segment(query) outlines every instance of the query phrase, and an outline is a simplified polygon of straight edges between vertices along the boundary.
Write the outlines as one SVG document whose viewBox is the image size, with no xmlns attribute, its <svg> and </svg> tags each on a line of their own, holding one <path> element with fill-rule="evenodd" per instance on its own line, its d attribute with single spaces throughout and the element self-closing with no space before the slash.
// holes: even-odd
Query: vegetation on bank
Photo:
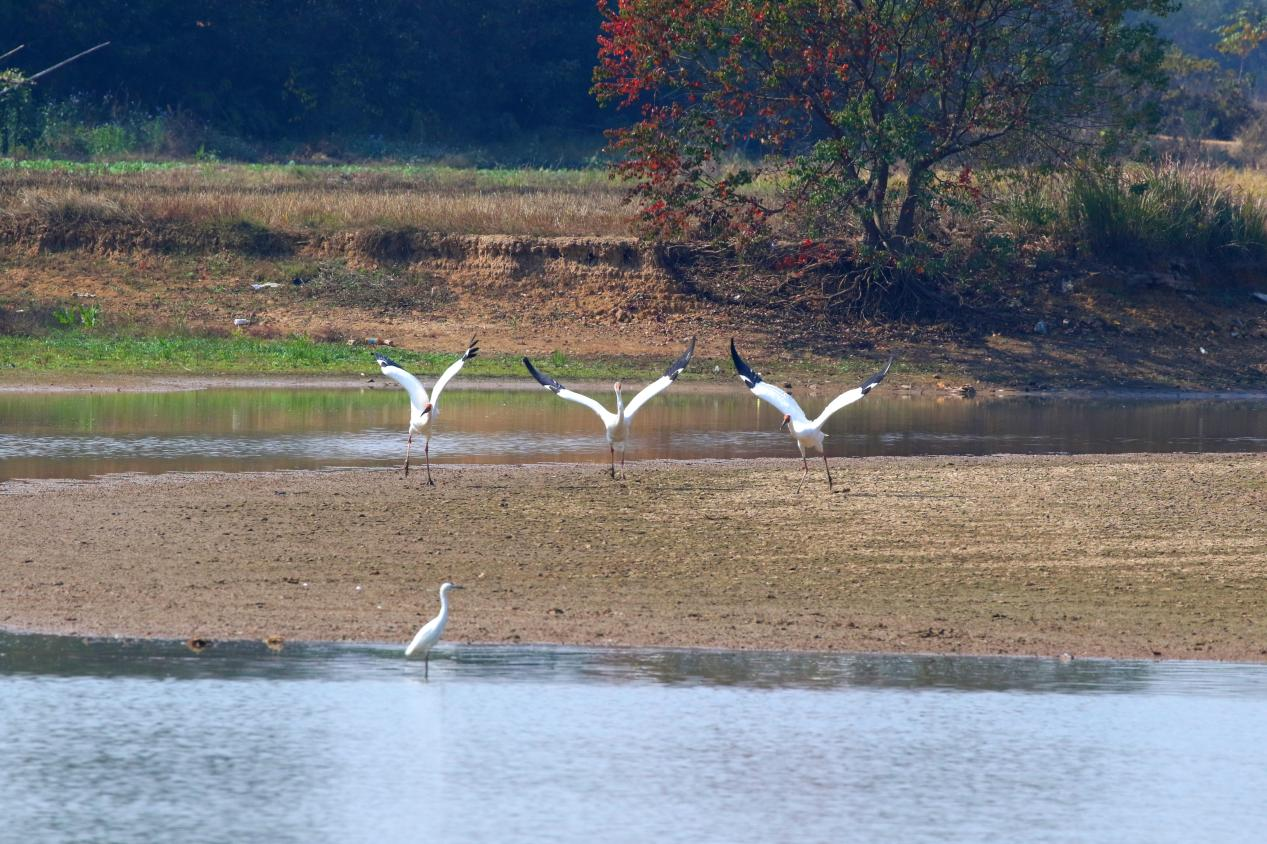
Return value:
<svg viewBox="0 0 1267 844">
<path fill-rule="evenodd" d="M 131 336 L 81 330 L 51 331 L 39 336 L 0 335 L 0 378 L 5 372 L 46 373 L 63 376 L 77 374 L 228 375 L 272 374 L 321 375 L 378 375 L 373 354 L 383 353 L 418 375 L 435 377 L 456 359 L 458 354 L 414 351 L 396 347 L 317 342 L 308 338 L 260 339 L 244 335 L 225 337 L 179 335 Z M 664 360 L 623 357 L 573 357 L 557 351 L 534 360 L 540 368 L 563 381 L 632 379 L 651 380 L 663 373 Z M 463 376 L 522 379 L 527 376 L 519 354 L 482 354 L 464 367 Z M 689 381 L 711 377 L 713 366 L 723 361 L 697 357 L 683 377 Z M 811 366 L 814 372 L 844 374 L 867 369 L 873 362 L 857 360 L 834 365 Z"/>
<path fill-rule="evenodd" d="M 0 14 L 7 31 L 46 33 L 8 73 L 95 34 L 113 45 L 63 69 L 46 87 L 18 86 L 0 104 L 0 196 L 0 242 L 40 251 L 231 253 L 271 259 L 343 252 L 373 261 L 408 262 L 433 233 L 543 236 L 644 235 L 678 255 L 703 256 L 715 294 L 825 309 L 831 319 L 875 315 L 943 318 L 978 290 L 1009 284 L 1035 267 L 1102 263 L 1144 272 L 1175 268 L 1200 280 L 1262 258 L 1266 241 L 1261 204 L 1215 170 L 1169 164 L 1166 154 L 1191 155 L 1205 138 L 1230 138 L 1256 120 L 1253 90 L 1267 28 L 1262 16 L 1212 0 L 1182 10 L 1167 0 L 1110 0 L 1093 8 L 1071 0 L 1005 0 L 983 7 L 942 0 L 857 3 L 846 9 L 809 0 L 636 0 L 596 5 L 573 0 L 482 4 L 389 2 L 353 15 L 342 7 L 269 0 L 255 16 L 142 2 L 120 17 L 109 3 L 86 2 L 71 11 L 33 6 Z M 440 164 L 488 164 L 487 144 L 518 150 L 508 160 L 584 165 L 570 170 L 474 169 Z M 222 160 L 287 160 L 286 150 L 301 162 L 406 159 L 436 166 L 220 165 Z M 1199 16 L 1207 36 L 1168 43 L 1175 14 Z M 548 147 L 595 150 L 605 128 L 608 155 L 541 154 Z M 359 249 L 369 232 L 392 249 Z M 292 36 L 283 45 L 268 36 L 280 25 Z M 140 156 L 187 162 L 117 161 Z"/>
<path fill-rule="evenodd" d="M 980 185 L 973 173 L 1000 164 L 1065 162 L 1072 151 L 1087 157 L 1118 153 L 1149 121 L 1157 90 L 1164 86 L 1162 40 L 1142 16 L 1170 11 L 1165 0 L 1109 0 L 1092 9 L 1064 0 L 999 0 L 984 7 L 943 0 L 825 4 L 809 0 L 750 0 L 746 2 L 681 2 L 677 0 L 631 0 L 605 8 L 594 91 L 600 102 L 629 111 L 628 125 L 611 131 L 614 171 L 630 181 L 642 227 L 659 238 L 715 238 L 752 248 L 778 227 L 815 241 L 857 241 L 856 260 L 874 252 L 882 264 L 927 251 L 926 219 L 953 204 L 970 203 Z"/>
<path fill-rule="evenodd" d="M 372 230 L 383 236 L 413 232 L 542 236 L 633 236 L 635 227 L 620 192 L 600 170 L 476 170 L 429 166 L 316 166 L 193 164 L 162 162 L 86 163 L 0 159 L 0 241 L 51 250 L 108 244 L 111 250 L 208 251 L 284 256 L 300 249 L 312 236 Z M 1037 168 L 1007 168 L 980 175 L 972 196 L 944 208 L 927 233 L 940 244 L 941 256 L 925 263 L 925 272 L 940 275 L 952 294 L 962 278 L 999 281 L 1036 262 L 1073 259 L 1147 271 L 1179 261 L 1200 281 L 1212 272 L 1267 257 L 1267 178 L 1257 171 L 1166 163 L 1101 166 L 1061 172 Z M 774 224 L 773 233 L 783 244 L 771 269 L 784 276 L 817 280 L 825 270 L 821 242 L 803 243 L 794 230 Z"/>
</svg>

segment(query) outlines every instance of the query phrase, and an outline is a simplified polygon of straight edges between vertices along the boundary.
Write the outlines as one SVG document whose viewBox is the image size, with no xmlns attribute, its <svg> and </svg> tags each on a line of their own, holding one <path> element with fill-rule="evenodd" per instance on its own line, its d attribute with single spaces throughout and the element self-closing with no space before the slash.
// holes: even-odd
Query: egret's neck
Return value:
<svg viewBox="0 0 1267 844">
<path fill-rule="evenodd" d="M 442 590 L 440 593 L 440 600 L 441 606 L 439 615 L 442 617 L 447 616 L 448 608 L 448 590 Z"/>
</svg>

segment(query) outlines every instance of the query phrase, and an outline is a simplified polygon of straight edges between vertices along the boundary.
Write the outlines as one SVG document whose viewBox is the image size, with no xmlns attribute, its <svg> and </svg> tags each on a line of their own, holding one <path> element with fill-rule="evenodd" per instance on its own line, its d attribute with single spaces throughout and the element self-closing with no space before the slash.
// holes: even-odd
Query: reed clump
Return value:
<svg viewBox="0 0 1267 844">
<path fill-rule="evenodd" d="M 992 218 L 1019 239 L 1046 238 L 1061 247 L 1108 263 L 1144 267 L 1177 260 L 1200 267 L 1225 268 L 1261 260 L 1267 255 L 1267 207 L 1263 193 L 1225 169 L 1166 162 L 1156 164 L 1092 168 L 1047 175 L 1025 174 L 1001 178 L 991 185 Z"/>
</svg>

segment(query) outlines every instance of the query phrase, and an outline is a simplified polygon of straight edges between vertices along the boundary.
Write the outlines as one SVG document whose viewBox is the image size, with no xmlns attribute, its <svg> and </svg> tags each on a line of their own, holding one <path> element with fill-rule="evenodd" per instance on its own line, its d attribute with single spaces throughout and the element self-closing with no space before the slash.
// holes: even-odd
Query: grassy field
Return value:
<svg viewBox="0 0 1267 844">
<path fill-rule="evenodd" d="M 40 337 L 0 335 L 0 379 L 7 373 L 23 375 L 46 374 L 61 377 L 80 375 L 355 375 L 378 372 L 372 355 L 379 351 L 418 375 L 439 373 L 456 359 L 456 353 L 417 352 L 395 347 L 323 343 L 300 337 L 272 340 L 245 336 L 227 337 L 165 336 L 128 337 L 78 330 L 56 331 Z M 533 357 L 538 367 L 564 382 L 626 380 L 640 384 L 661 376 L 666 355 L 648 356 L 610 355 L 570 355 L 557 351 Z M 869 356 L 836 360 L 809 359 L 779 363 L 782 376 L 813 381 L 862 379 L 876 367 Z M 528 377 L 519 354 L 483 353 L 463 368 L 463 377 L 524 379 Z M 734 375 L 729 360 L 700 353 L 681 376 L 682 381 L 715 381 L 719 373 L 728 379 Z M 927 382 L 934 372 L 925 365 L 900 360 L 894 364 L 890 378 Z"/>
<path fill-rule="evenodd" d="M 67 330 L 40 337 L 0 336 L 0 373 L 6 369 L 34 372 L 97 374 L 235 374 L 268 373 L 356 374 L 377 370 L 372 355 L 379 350 L 413 372 L 438 372 L 456 359 L 456 355 L 416 352 L 397 348 L 315 342 L 306 338 L 267 340 L 245 337 L 122 337 Z M 658 375 L 663 363 L 625 358 L 575 358 L 557 352 L 536 362 L 559 378 L 596 379 Z M 521 377 L 526 374 L 519 355 L 495 354 L 479 356 L 464 368 L 464 375 L 490 377 Z"/>
<path fill-rule="evenodd" d="M 114 337 L 71 331 L 40 337 L 0 337 L 0 361 L 11 369 L 55 371 L 78 371 L 82 373 L 144 373 L 167 374 L 192 373 L 275 373 L 354 374 L 375 368 L 372 354 L 379 350 L 410 370 L 429 371 L 441 369 L 455 360 L 455 355 L 439 355 L 388 347 L 348 346 L 344 343 L 321 343 L 298 336 L 284 340 L 258 340 L 252 337 Z M 523 374 L 523 363 L 512 355 L 479 356 L 465 368 L 466 374 L 496 376 Z M 617 370 L 599 361 L 576 361 L 560 356 L 550 361 L 554 368 L 580 378 L 603 378 Z"/>
<path fill-rule="evenodd" d="M 0 224 L 69 225 L 95 222 L 132 227 L 168 224 L 205 225 L 223 221 L 243 221 L 272 230 L 327 232 L 375 226 L 419 228 L 451 233 L 562 236 L 629 234 L 629 211 L 621 202 L 622 191 L 601 170 L 461 169 L 438 166 L 343 166 L 203 164 L 130 162 L 104 163 L 0 160 L 0 198 L 4 198 Z"/>
</svg>

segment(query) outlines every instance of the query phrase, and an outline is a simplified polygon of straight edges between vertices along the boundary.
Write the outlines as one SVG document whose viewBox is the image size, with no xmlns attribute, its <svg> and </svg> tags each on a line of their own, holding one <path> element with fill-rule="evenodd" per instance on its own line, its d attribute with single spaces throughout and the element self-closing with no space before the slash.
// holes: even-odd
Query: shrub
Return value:
<svg viewBox="0 0 1267 844">
<path fill-rule="evenodd" d="M 67 306 L 60 306 L 53 309 L 51 315 L 58 325 L 69 328 L 73 328 L 81 326 L 87 328 L 93 328 L 97 325 L 101 311 L 100 305 L 96 304 L 86 305 L 74 304 Z"/>
<path fill-rule="evenodd" d="M 1071 178 L 1067 190 L 1067 219 L 1074 237 L 1099 258 L 1114 262 L 1146 262 L 1169 258 L 1181 258 L 1204 264 L 1226 265 L 1267 255 L 1267 210 L 1261 201 L 1221 184 L 1211 170 L 1168 163 L 1148 168 L 1110 168 L 1080 172 Z"/>
<path fill-rule="evenodd" d="M 1244 126 L 1237 138 L 1239 145 L 1238 157 L 1245 163 L 1257 167 L 1261 167 L 1267 163 L 1267 112 L 1260 112 Z"/>
</svg>

